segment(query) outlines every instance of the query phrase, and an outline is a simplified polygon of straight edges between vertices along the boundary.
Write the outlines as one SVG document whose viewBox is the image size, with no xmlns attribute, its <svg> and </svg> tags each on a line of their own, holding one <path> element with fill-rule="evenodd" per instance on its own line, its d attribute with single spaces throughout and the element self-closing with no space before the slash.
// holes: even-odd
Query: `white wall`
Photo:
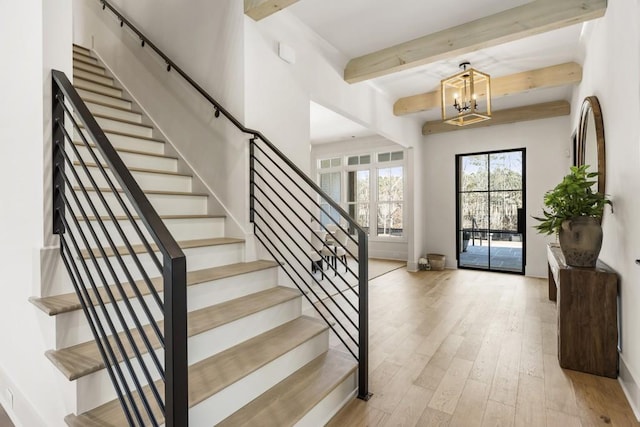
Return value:
<svg viewBox="0 0 640 427">
<path fill-rule="evenodd" d="M 85 47 L 94 48 L 97 53 L 153 121 L 176 150 L 188 163 L 214 194 L 234 221 L 227 221 L 229 235 L 242 237 L 248 229 L 248 135 L 242 133 L 223 117 L 215 119 L 213 106 L 194 90 L 175 72 L 167 72 L 163 61 L 148 47 L 142 48 L 138 38 L 126 28 L 121 28 L 111 11 L 103 11 L 98 1 L 74 0 L 74 40 Z M 233 0 L 199 1 L 186 7 L 179 0 L 167 1 L 159 5 L 154 0 L 130 2 L 117 1 L 115 6 L 208 93 L 241 122 L 244 118 L 244 83 L 243 12 L 242 3 Z"/>
<path fill-rule="evenodd" d="M 5 60 L 2 67 L 3 99 L 0 115 L 0 137 L 4 162 L 0 172 L 2 204 L 0 220 L 3 225 L 3 236 L 0 240 L 0 267 L 3 277 L 0 295 L 0 400 L 18 426 L 64 425 L 63 418 L 67 413 L 57 382 L 61 376 L 44 355 L 51 342 L 50 324 L 28 300 L 29 296 L 41 296 L 41 280 L 48 280 L 41 258 L 56 241 L 51 234 L 50 180 L 51 172 L 51 67 L 71 73 L 71 0 L 37 1 L 0 3 L 0 25 L 3 41 L 0 45 L 0 54 Z M 8 389 L 13 393 L 13 407 L 9 400 Z"/>
<path fill-rule="evenodd" d="M 424 181 L 423 206 L 424 214 L 423 218 L 424 240 L 422 253 L 443 253 L 446 257 L 446 266 L 454 269 L 456 265 L 456 210 L 455 155 L 469 153 L 520 148 L 526 148 L 526 245 L 527 243 L 525 275 L 543 277 L 547 276 L 546 253 L 546 244 L 555 240 L 552 236 L 539 235 L 533 227 L 536 223 L 530 215 L 540 216 L 544 192 L 554 187 L 567 172 L 570 165 L 571 130 L 569 116 L 561 117 L 513 124 L 466 130 L 462 130 L 425 137 L 423 162 L 424 168 L 422 179 Z"/>
<path fill-rule="evenodd" d="M 598 97 L 602 107 L 606 144 L 606 193 L 612 197 L 615 213 L 606 212 L 603 222 L 604 239 L 600 258 L 618 272 L 620 279 L 621 352 L 620 379 L 638 416 L 640 412 L 640 337 L 637 330 L 640 323 L 640 267 L 633 262 L 640 257 L 640 64 L 640 2 L 636 0 L 618 0 L 609 2 L 604 18 L 589 23 L 583 42 L 586 49 L 582 83 L 574 93 L 572 109 L 575 114 L 571 124 L 575 127 L 580 106 L 584 97 L 594 95 Z"/>
<path fill-rule="evenodd" d="M 395 100 L 388 98 L 369 83 L 347 84 L 343 78 L 343 69 L 348 59 L 342 55 L 299 22 L 292 14 L 285 10 L 257 23 L 245 17 L 246 39 L 246 118 L 249 126 L 259 129 L 297 162 L 304 163 L 303 170 L 309 171 L 309 102 L 314 101 L 372 130 L 390 140 L 406 147 L 414 146 L 421 142 L 420 124 L 416 119 L 394 116 L 392 107 Z M 278 43 L 283 43 L 294 50 L 296 58 L 294 65 L 287 63 L 278 57 Z"/>
</svg>

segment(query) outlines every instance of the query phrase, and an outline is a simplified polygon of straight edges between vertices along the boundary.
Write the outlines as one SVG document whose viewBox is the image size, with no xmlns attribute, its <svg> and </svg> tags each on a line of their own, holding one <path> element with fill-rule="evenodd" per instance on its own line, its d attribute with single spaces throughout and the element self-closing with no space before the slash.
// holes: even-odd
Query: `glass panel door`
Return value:
<svg viewBox="0 0 640 427">
<path fill-rule="evenodd" d="M 458 194 L 457 201 L 458 267 L 469 268 L 519 273 L 524 274 L 524 195 L 525 191 L 524 178 L 525 149 L 509 151 L 491 152 L 456 156 L 457 168 Z"/>
</svg>

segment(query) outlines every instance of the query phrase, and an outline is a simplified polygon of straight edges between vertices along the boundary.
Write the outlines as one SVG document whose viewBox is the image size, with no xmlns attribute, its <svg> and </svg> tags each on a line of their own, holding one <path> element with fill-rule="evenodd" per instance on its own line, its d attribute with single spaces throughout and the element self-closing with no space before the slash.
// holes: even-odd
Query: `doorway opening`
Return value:
<svg viewBox="0 0 640 427">
<path fill-rule="evenodd" d="M 526 182 L 525 177 L 525 160 L 526 150 L 521 149 L 464 154 L 456 155 L 456 178 L 457 196 L 456 201 L 457 219 L 456 224 L 458 268 L 476 269 L 520 274 L 524 274 L 526 248 L 525 215 Z"/>
</svg>

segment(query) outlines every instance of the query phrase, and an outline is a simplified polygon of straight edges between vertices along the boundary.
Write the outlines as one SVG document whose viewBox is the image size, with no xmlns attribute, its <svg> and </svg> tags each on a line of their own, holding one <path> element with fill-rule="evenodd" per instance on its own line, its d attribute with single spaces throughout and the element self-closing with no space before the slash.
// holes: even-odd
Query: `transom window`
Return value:
<svg viewBox="0 0 640 427">
<path fill-rule="evenodd" d="M 404 212 L 405 158 L 403 150 L 363 153 L 350 156 L 319 159 L 317 164 L 319 185 L 333 200 L 339 203 L 355 221 L 373 237 L 388 238 L 404 237 Z M 328 214 L 321 212 L 321 220 L 325 225 L 331 222 L 329 215 L 338 222 L 339 216 L 330 207 L 327 202 L 321 200 L 320 205 Z"/>
</svg>

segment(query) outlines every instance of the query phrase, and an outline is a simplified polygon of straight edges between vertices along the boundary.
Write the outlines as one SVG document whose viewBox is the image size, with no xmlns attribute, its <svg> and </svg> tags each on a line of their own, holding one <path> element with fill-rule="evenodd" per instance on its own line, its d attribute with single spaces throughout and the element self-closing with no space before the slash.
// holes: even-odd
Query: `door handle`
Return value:
<svg viewBox="0 0 640 427">
<path fill-rule="evenodd" d="M 524 213 L 524 209 L 522 208 L 518 208 L 517 211 L 517 233 L 522 234 L 524 234 L 525 230 L 526 220 Z"/>
</svg>

